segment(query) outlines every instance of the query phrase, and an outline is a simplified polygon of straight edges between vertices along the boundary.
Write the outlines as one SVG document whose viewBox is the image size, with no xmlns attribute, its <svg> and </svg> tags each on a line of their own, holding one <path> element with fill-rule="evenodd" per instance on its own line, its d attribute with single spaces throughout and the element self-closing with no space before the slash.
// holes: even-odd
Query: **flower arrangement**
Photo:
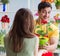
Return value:
<svg viewBox="0 0 60 56">
<path fill-rule="evenodd" d="M 43 56 L 54 56 L 52 52 L 46 52 L 41 55 Z"/>
<path fill-rule="evenodd" d="M 53 0 L 41 0 L 42 2 L 46 2 L 53 3 L 55 1 Z"/>
<path fill-rule="evenodd" d="M 7 31 L 9 27 L 10 20 L 8 16 L 7 15 L 3 15 L 5 16 L 2 16 L 1 20 L 0 20 L 2 24 L 2 29 L 6 30 Z"/>
<path fill-rule="evenodd" d="M 51 52 L 44 49 L 40 49 L 38 55 L 39 56 L 53 56 L 55 55 Z"/>
<path fill-rule="evenodd" d="M 7 15 L 5 15 L 1 18 L 1 22 L 4 22 L 9 23 L 10 21 L 10 20 Z"/>
<path fill-rule="evenodd" d="M 5 35 L 6 32 L 1 30 L 0 31 L 0 47 L 4 47 L 4 39 L 3 39 Z"/>
<path fill-rule="evenodd" d="M 57 9 L 60 9 L 60 0 L 55 0 L 55 5 Z"/>
<path fill-rule="evenodd" d="M 4 47 L 4 37 L 7 32 L 9 23 L 10 23 L 10 20 L 7 15 L 6 15 L 2 16 L 2 17 L 0 21 L 1 23 L 2 21 L 2 29 L 0 29 L 0 47 Z"/>
<path fill-rule="evenodd" d="M 47 29 L 45 33 L 41 28 L 42 25 L 37 25 L 36 28 L 35 33 L 39 38 L 40 39 L 39 44 L 41 46 L 46 45 L 46 43 L 47 43 L 49 39 L 48 38 L 48 31 L 49 31 L 53 30 L 50 28 L 50 25 L 51 23 L 43 20 L 42 19 L 41 24 L 46 24 L 46 29 Z"/>
<path fill-rule="evenodd" d="M 57 22 L 55 23 L 60 23 L 60 14 L 57 14 L 54 16 L 54 20 Z"/>
</svg>

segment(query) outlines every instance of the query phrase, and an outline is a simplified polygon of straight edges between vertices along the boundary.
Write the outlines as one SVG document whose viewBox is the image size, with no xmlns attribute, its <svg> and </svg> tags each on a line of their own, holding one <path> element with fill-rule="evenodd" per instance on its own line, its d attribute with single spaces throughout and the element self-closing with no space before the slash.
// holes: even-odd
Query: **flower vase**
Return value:
<svg viewBox="0 0 60 56">
<path fill-rule="evenodd" d="M 48 41 L 48 38 L 42 37 L 44 38 L 40 38 L 39 43 L 40 47 L 41 46 L 47 45 Z"/>
<path fill-rule="evenodd" d="M 2 30 L 6 32 L 7 34 L 8 31 L 9 23 L 3 22 L 2 23 Z"/>
</svg>

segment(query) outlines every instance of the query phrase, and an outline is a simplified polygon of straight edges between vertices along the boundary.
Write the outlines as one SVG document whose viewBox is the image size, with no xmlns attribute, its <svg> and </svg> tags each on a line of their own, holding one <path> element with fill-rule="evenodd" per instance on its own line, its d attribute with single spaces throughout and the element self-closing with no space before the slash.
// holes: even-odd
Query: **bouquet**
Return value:
<svg viewBox="0 0 60 56">
<path fill-rule="evenodd" d="M 42 20 L 44 21 L 41 21 L 41 25 L 38 25 L 34 28 L 36 28 L 35 32 L 35 36 L 36 34 L 39 38 L 39 45 L 41 46 L 48 45 L 45 43 L 47 43 L 49 39 L 48 36 L 48 31 L 49 31 L 53 30 L 50 28 L 50 24 L 52 23 Z M 42 28 L 42 24 L 46 24 L 46 29 L 47 29 L 45 33 L 41 28 Z"/>
</svg>

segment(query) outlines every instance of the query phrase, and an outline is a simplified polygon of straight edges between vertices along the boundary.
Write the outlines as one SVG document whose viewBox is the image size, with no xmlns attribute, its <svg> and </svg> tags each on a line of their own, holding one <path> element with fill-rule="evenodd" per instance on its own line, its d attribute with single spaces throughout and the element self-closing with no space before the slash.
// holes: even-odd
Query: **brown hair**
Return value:
<svg viewBox="0 0 60 56">
<path fill-rule="evenodd" d="M 12 28 L 9 33 L 10 39 L 11 41 L 12 39 L 12 46 L 11 46 L 14 52 L 18 52 L 22 49 L 23 43 L 24 38 L 31 38 L 35 35 L 32 34 L 34 27 L 33 21 L 33 17 L 31 13 L 28 9 L 22 8 L 17 11 L 14 19 Z"/>
<path fill-rule="evenodd" d="M 50 7 L 52 10 L 52 7 L 50 3 L 48 2 L 40 2 L 38 5 L 38 11 L 42 11 L 40 10 L 43 9 L 47 7 Z"/>
</svg>

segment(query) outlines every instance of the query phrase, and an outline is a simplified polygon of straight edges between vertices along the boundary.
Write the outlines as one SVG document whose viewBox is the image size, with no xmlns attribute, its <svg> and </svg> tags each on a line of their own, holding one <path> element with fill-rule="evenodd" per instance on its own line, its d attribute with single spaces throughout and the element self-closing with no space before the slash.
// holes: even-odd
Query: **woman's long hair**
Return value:
<svg viewBox="0 0 60 56">
<path fill-rule="evenodd" d="M 10 38 L 9 39 L 10 41 L 8 42 L 12 41 L 12 46 L 11 46 L 13 51 L 15 52 L 19 52 L 22 48 L 23 46 L 23 42 L 24 38 L 31 38 L 35 35 L 32 34 L 34 27 L 33 21 L 33 17 L 31 13 L 28 9 L 22 8 L 20 9 L 16 12 L 15 17 L 13 23 L 13 25 L 9 33 Z"/>
</svg>

